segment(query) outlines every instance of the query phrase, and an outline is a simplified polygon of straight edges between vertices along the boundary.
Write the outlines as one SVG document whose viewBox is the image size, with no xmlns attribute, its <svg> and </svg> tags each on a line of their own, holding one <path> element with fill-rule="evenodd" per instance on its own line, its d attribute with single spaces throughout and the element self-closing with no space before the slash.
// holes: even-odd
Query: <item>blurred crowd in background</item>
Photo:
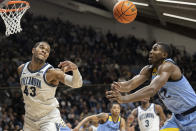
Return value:
<svg viewBox="0 0 196 131">
<path fill-rule="evenodd" d="M 84 85 L 95 85 L 93 86 L 85 87 L 79 91 L 72 91 L 68 92 L 59 90 L 56 95 L 60 103 L 62 118 L 73 127 L 85 116 L 102 112 L 109 112 L 107 104 L 109 102 L 104 96 L 105 87 L 99 86 L 99 84 L 109 84 L 115 81 L 123 81 L 131 78 L 140 71 L 141 68 L 148 63 L 148 54 L 152 46 L 156 42 L 148 43 L 144 40 L 138 39 L 131 35 L 126 37 L 120 37 L 115 34 L 113 34 L 109 31 L 105 34 L 90 27 L 75 25 L 68 21 L 64 22 L 59 19 L 50 19 L 40 16 L 34 16 L 31 14 L 26 14 L 22 21 L 23 31 L 17 35 L 13 35 L 8 38 L 0 37 L 0 60 L 1 58 L 0 67 L 0 87 L 18 87 L 19 90 L 19 78 L 17 74 L 17 67 L 21 64 L 31 60 L 32 53 L 31 51 L 34 44 L 40 41 L 47 41 L 51 46 L 51 53 L 48 60 L 49 63 L 56 67 L 60 61 L 69 60 L 77 64 L 83 77 Z M 3 90 L 0 89 L 0 93 L 6 99 L 0 100 L 0 111 L 0 131 L 5 130 L 18 130 L 22 129 L 24 117 L 24 104 L 22 98 L 22 94 L 17 90 L 11 91 L 7 89 Z M 188 79 L 190 81 L 196 80 L 196 63 L 196 53 L 193 55 L 188 54 L 186 50 L 175 47 L 171 44 L 173 52 L 173 58 L 182 70 L 184 74 Z M 139 103 L 122 104 L 122 110 L 121 114 L 125 119 L 134 107 L 135 108 Z M 162 104 L 156 96 L 152 101 L 159 104 Z M 4 31 L 1 30 L 0 34 L 3 36 Z M 0 25 L 4 25 L 1 20 Z M 166 114 L 169 114 L 165 108 Z"/>
</svg>

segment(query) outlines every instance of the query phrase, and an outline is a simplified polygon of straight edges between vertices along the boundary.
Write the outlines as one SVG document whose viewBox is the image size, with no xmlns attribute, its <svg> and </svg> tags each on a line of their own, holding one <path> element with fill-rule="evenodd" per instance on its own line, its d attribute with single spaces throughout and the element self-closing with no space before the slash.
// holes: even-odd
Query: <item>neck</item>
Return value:
<svg viewBox="0 0 196 131">
<path fill-rule="evenodd" d="M 159 61 L 158 62 L 153 64 L 154 67 L 157 68 L 163 63 L 165 59 L 163 59 Z"/>
<path fill-rule="evenodd" d="M 33 57 L 29 65 L 29 69 L 33 71 L 39 70 L 45 63 L 45 62 L 37 59 L 37 60 L 34 58 Z"/>
<path fill-rule="evenodd" d="M 150 103 L 149 102 L 141 105 L 143 109 L 147 109 L 149 107 Z"/>
<path fill-rule="evenodd" d="M 116 116 L 112 114 L 112 119 L 114 122 L 118 122 L 117 121 L 119 117 L 119 115 Z"/>
</svg>

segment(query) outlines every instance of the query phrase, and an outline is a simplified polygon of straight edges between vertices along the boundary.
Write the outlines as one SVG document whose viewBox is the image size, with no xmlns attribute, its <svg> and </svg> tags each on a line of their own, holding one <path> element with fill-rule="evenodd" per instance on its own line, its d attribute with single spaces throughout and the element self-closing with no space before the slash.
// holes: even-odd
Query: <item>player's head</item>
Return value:
<svg viewBox="0 0 196 131">
<path fill-rule="evenodd" d="M 45 62 L 47 59 L 50 53 L 50 46 L 47 42 L 43 41 L 39 42 L 37 42 L 33 47 L 32 51 L 33 57 L 33 59 L 41 63 Z"/>
<path fill-rule="evenodd" d="M 156 64 L 162 61 L 167 58 L 170 58 L 171 56 L 171 50 L 170 46 L 162 42 L 156 42 L 158 43 L 154 44 L 149 54 L 149 62 L 152 64 Z"/>
<path fill-rule="evenodd" d="M 114 102 L 110 104 L 110 111 L 112 115 L 117 116 L 120 114 L 120 104 L 116 102 Z"/>
<path fill-rule="evenodd" d="M 141 104 L 144 105 L 148 104 L 150 100 L 150 97 L 146 98 L 145 97 L 142 101 L 141 99 Z"/>
</svg>

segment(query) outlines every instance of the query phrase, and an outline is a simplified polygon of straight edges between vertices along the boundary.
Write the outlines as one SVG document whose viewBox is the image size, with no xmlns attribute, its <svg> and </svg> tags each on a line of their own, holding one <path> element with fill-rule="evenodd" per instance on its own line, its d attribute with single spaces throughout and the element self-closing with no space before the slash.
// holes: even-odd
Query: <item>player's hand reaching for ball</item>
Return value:
<svg viewBox="0 0 196 131">
<path fill-rule="evenodd" d="M 123 101 L 121 94 L 118 90 L 114 89 L 113 89 L 109 91 L 106 91 L 106 98 L 107 98 L 112 101 L 117 101 L 118 103 L 122 103 Z"/>
<path fill-rule="evenodd" d="M 60 69 L 64 72 L 68 72 L 70 71 L 77 70 L 78 69 L 77 65 L 73 63 L 70 61 L 62 61 L 64 62 L 60 62 L 58 66 L 60 68 L 62 68 Z"/>
<path fill-rule="evenodd" d="M 129 91 L 127 87 L 123 86 L 120 82 L 113 82 L 111 85 L 111 89 L 113 89 L 117 90 L 121 92 L 128 92 Z"/>
</svg>

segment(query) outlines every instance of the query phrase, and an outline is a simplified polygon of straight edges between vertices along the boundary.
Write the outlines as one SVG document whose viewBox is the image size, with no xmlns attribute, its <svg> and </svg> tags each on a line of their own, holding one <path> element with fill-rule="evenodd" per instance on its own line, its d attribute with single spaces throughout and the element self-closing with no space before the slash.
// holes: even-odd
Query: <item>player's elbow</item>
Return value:
<svg viewBox="0 0 196 131">
<path fill-rule="evenodd" d="M 83 84 L 82 80 L 80 80 L 76 83 L 73 83 L 72 88 L 81 88 Z"/>
</svg>

